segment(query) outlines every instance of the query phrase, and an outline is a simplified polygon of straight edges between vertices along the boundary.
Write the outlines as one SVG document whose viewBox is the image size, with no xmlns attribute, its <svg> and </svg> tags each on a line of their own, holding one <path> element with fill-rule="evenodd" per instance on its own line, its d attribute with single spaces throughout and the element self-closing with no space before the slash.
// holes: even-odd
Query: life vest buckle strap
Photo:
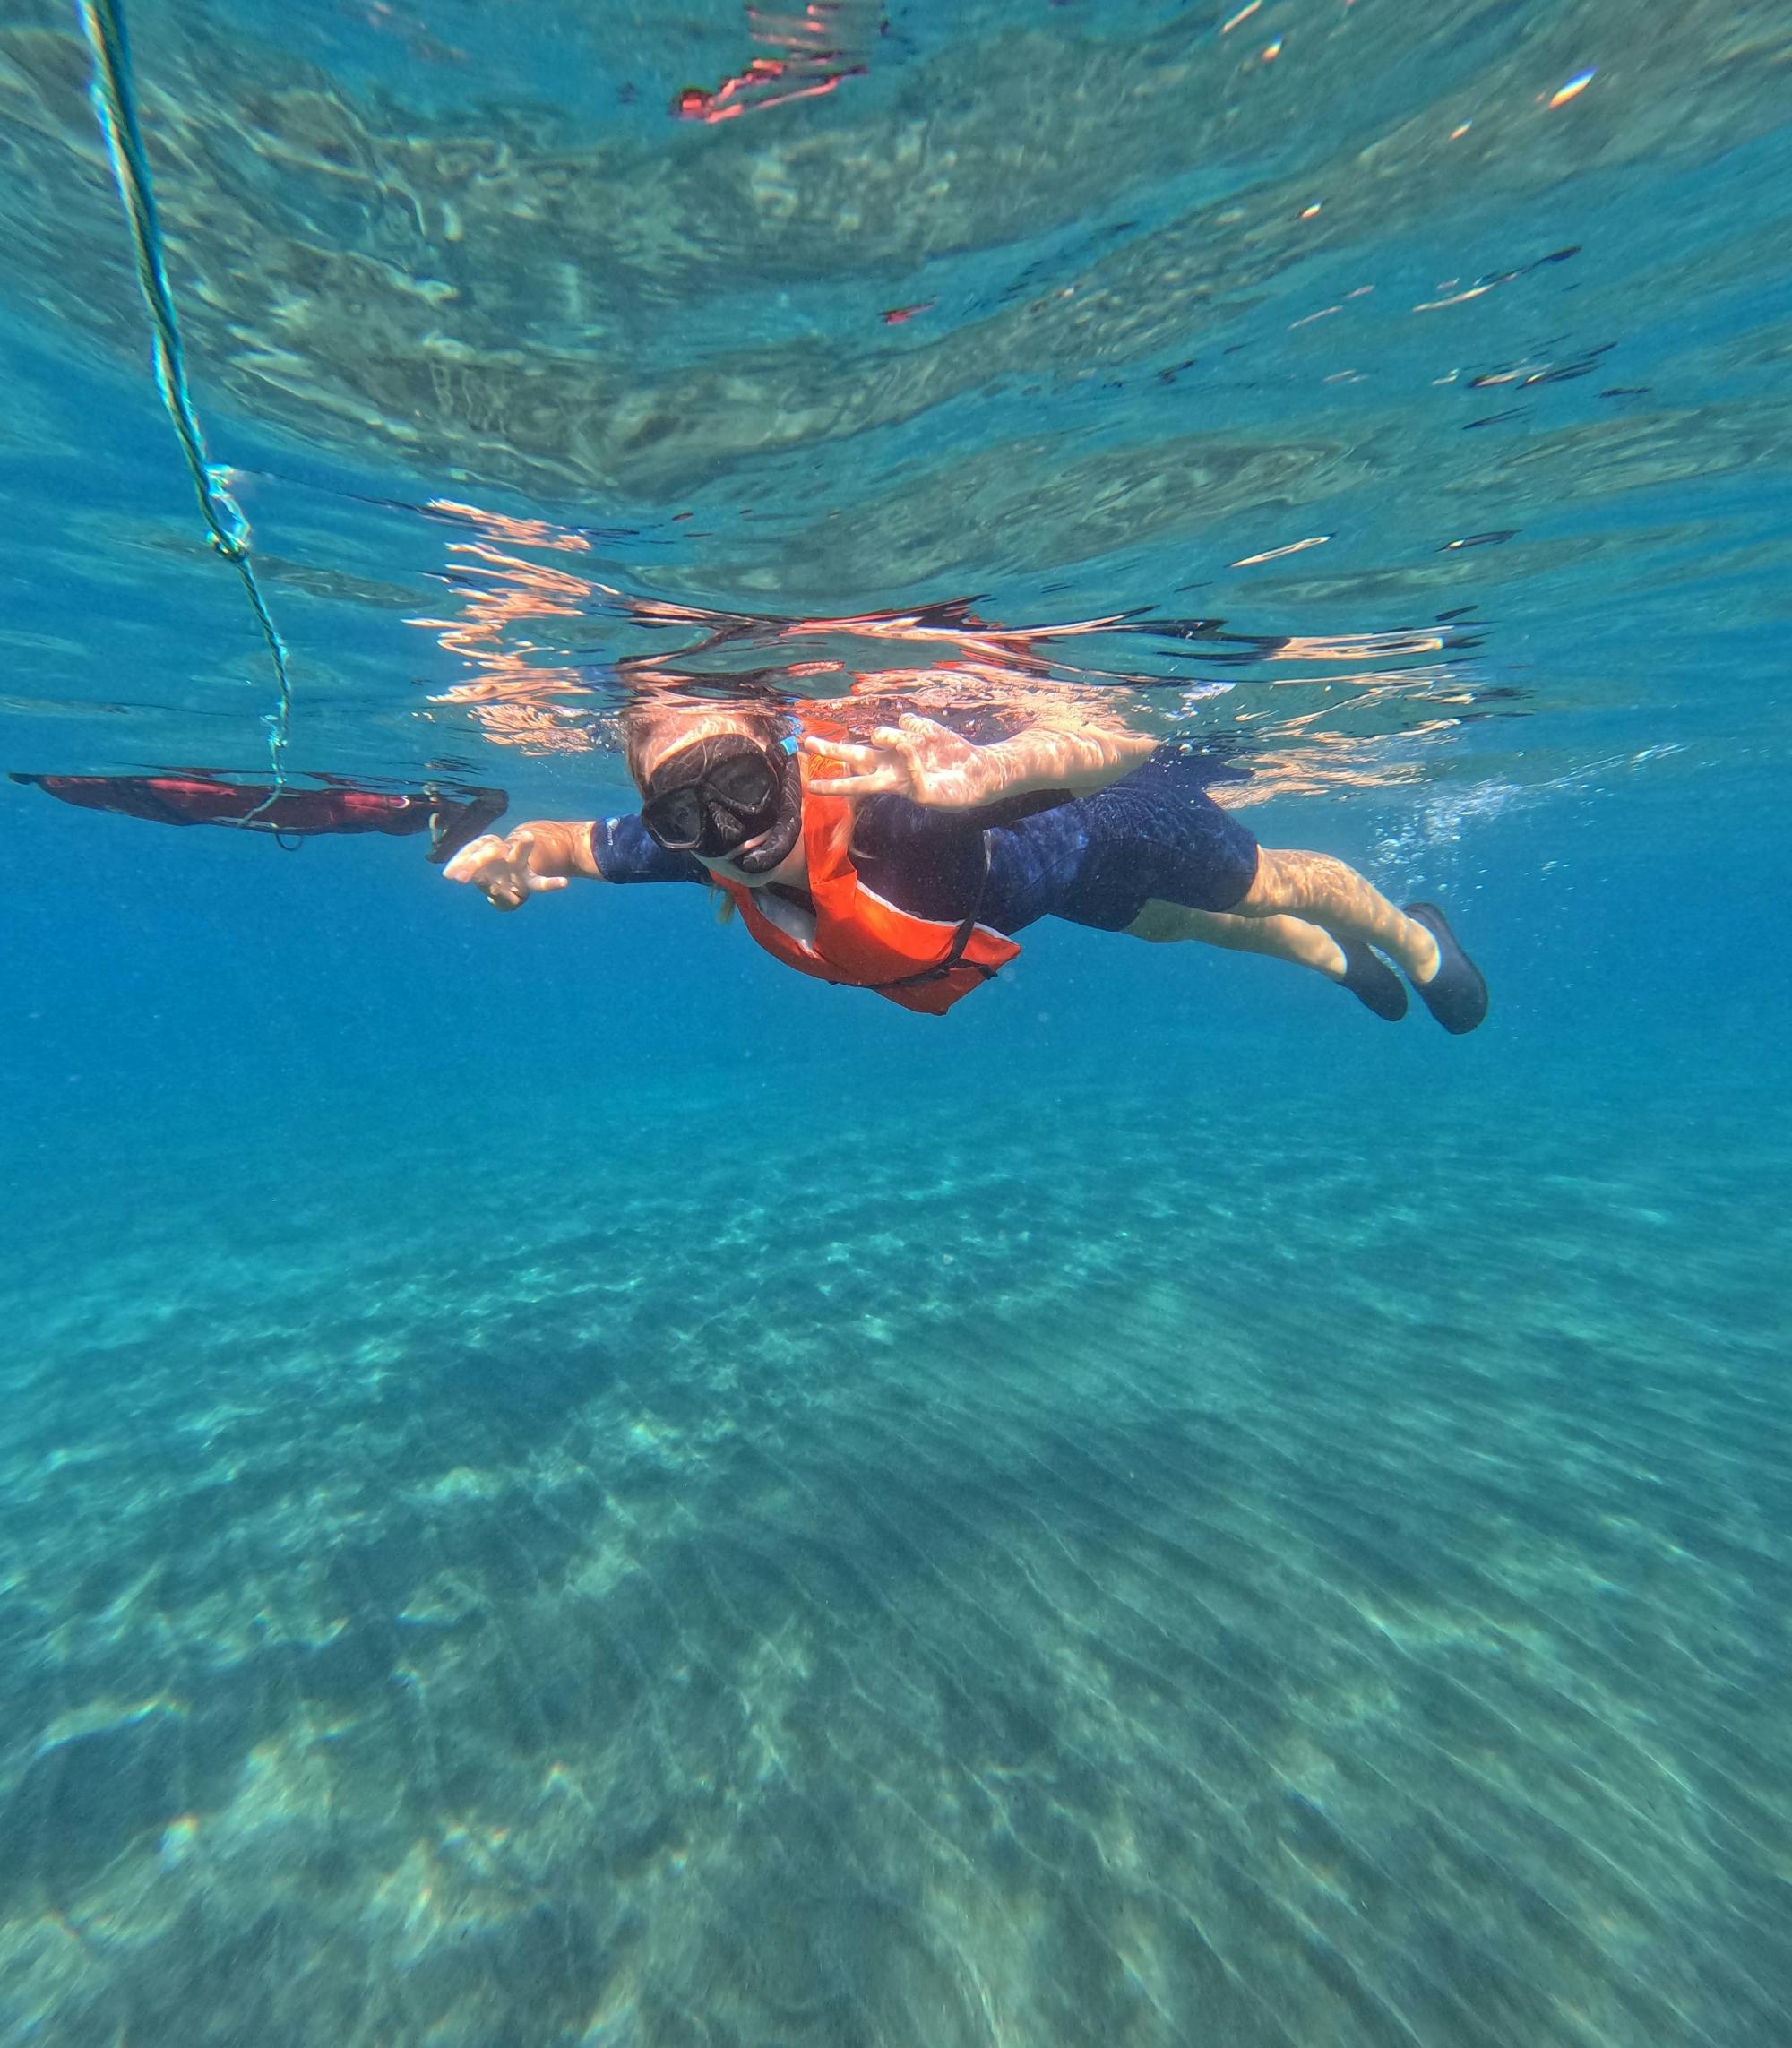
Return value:
<svg viewBox="0 0 1792 2048">
<path fill-rule="evenodd" d="M 969 942 L 969 933 L 961 928 L 948 956 L 933 965 L 892 981 L 862 985 L 874 991 L 923 985 L 947 979 L 961 968 L 974 971 L 985 981 L 995 979 L 1000 969 L 982 962 L 964 959 L 961 948 Z"/>
<path fill-rule="evenodd" d="M 968 913 L 957 926 L 946 952 L 937 963 L 892 982 L 866 985 L 878 990 L 912 986 L 945 979 L 961 965 L 974 967 L 985 981 L 995 978 L 998 969 L 976 961 L 965 962 L 963 954 L 978 927 L 978 918 L 989 883 L 991 861 L 987 831 L 979 835 L 983 861 L 976 896 Z"/>
</svg>

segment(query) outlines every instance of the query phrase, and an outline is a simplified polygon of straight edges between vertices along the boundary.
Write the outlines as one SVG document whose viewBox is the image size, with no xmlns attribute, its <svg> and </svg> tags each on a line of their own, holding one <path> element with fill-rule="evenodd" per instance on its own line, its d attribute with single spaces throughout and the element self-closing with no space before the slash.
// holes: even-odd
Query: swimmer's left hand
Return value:
<svg viewBox="0 0 1792 2048">
<path fill-rule="evenodd" d="M 811 785 L 817 794 L 857 798 L 879 794 L 897 794 L 926 807 L 944 810 L 972 809 L 1000 795 L 1001 771 L 989 753 L 933 720 L 916 715 L 904 715 L 897 726 L 876 727 L 868 745 L 811 736 L 804 738 L 801 750 L 812 757 L 843 764 L 847 773 L 816 778 Z"/>
</svg>

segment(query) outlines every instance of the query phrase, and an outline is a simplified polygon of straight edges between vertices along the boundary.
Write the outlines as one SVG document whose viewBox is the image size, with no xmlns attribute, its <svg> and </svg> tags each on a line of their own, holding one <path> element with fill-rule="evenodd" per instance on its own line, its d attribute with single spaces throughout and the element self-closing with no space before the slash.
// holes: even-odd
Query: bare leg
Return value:
<svg viewBox="0 0 1792 2048">
<path fill-rule="evenodd" d="M 1246 895 L 1228 913 L 1228 917 L 1282 923 L 1294 919 L 1321 927 L 1339 940 L 1370 945 L 1392 959 L 1416 985 L 1425 985 L 1436 975 L 1442 959 L 1437 940 L 1426 926 L 1401 912 L 1352 868 L 1331 856 L 1300 850 L 1261 848 L 1257 875 Z"/>
<path fill-rule="evenodd" d="M 1346 973 L 1346 958 L 1336 941 L 1316 925 L 1286 915 L 1254 916 L 1203 912 L 1153 898 L 1124 929 L 1128 934 L 1156 943 L 1195 941 L 1222 948 L 1269 956 L 1314 969 L 1336 981 Z"/>
</svg>

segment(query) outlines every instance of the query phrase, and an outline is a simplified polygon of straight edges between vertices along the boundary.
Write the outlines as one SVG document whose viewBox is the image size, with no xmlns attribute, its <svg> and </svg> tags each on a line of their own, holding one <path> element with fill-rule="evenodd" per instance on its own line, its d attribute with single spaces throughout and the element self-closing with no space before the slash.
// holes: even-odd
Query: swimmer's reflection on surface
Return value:
<svg viewBox="0 0 1792 2048">
<path fill-rule="evenodd" d="M 538 820 L 471 840 L 444 868 L 505 911 L 575 881 L 709 882 L 726 892 L 755 942 L 787 965 L 822 980 L 869 989 L 912 1011 L 942 1015 L 1019 954 L 1013 934 L 1046 915 L 1158 942 L 1186 940 L 1274 957 L 1322 974 L 1389 1021 L 1404 1016 L 1408 997 L 1391 959 L 1446 1031 L 1473 1031 L 1486 1014 L 1486 986 L 1434 905 L 1399 909 L 1345 863 L 1318 852 L 1266 848 L 1206 793 L 1218 770 L 1212 755 L 1145 738 L 1109 713 L 1063 705 L 981 746 L 933 719 L 910 713 L 866 730 L 863 704 L 694 701 L 663 693 L 640 694 L 619 716 L 624 756 L 643 802 L 637 814 L 595 820 Z"/>
<path fill-rule="evenodd" d="M 786 9 L 748 4 L 745 10 L 746 36 L 759 47 L 757 53 L 713 88 L 688 84 L 675 97 L 671 110 L 678 119 L 711 125 L 831 92 L 846 79 L 865 74 L 866 53 L 878 27 L 877 12 L 860 0 L 793 0 Z"/>
<path fill-rule="evenodd" d="M 430 836 L 429 861 L 439 865 L 501 816 L 509 801 L 503 788 L 433 781 L 409 790 L 370 787 L 340 776 L 322 774 L 278 787 L 270 783 L 236 779 L 210 769 L 187 769 L 145 775 L 78 775 L 11 773 L 10 781 L 37 788 L 71 805 L 177 827 L 209 826 L 255 831 L 289 843 L 313 837 L 374 834 L 390 837 Z"/>
</svg>

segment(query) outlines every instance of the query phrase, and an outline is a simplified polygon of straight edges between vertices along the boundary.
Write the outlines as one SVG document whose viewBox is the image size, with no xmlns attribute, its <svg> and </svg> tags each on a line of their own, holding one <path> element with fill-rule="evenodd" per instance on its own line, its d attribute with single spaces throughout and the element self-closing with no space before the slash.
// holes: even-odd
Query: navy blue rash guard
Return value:
<svg viewBox="0 0 1792 2048">
<path fill-rule="evenodd" d="M 1213 759 L 1166 747 L 1105 790 L 1002 823 L 986 822 L 991 813 L 943 813 L 891 795 L 860 800 L 854 822 L 852 856 L 864 885 L 899 908 L 932 920 L 958 921 L 975 907 L 979 923 L 1010 935 L 1047 915 L 1104 930 L 1124 930 L 1151 899 L 1206 911 L 1230 910 L 1248 891 L 1257 873 L 1257 841 L 1247 829 L 1205 794 L 1217 771 Z M 708 871 L 692 856 L 660 849 L 636 816 L 597 822 L 592 832 L 593 854 L 601 876 L 608 882 L 710 882 Z M 989 865 L 986 885 L 980 839 L 987 840 Z"/>
</svg>

